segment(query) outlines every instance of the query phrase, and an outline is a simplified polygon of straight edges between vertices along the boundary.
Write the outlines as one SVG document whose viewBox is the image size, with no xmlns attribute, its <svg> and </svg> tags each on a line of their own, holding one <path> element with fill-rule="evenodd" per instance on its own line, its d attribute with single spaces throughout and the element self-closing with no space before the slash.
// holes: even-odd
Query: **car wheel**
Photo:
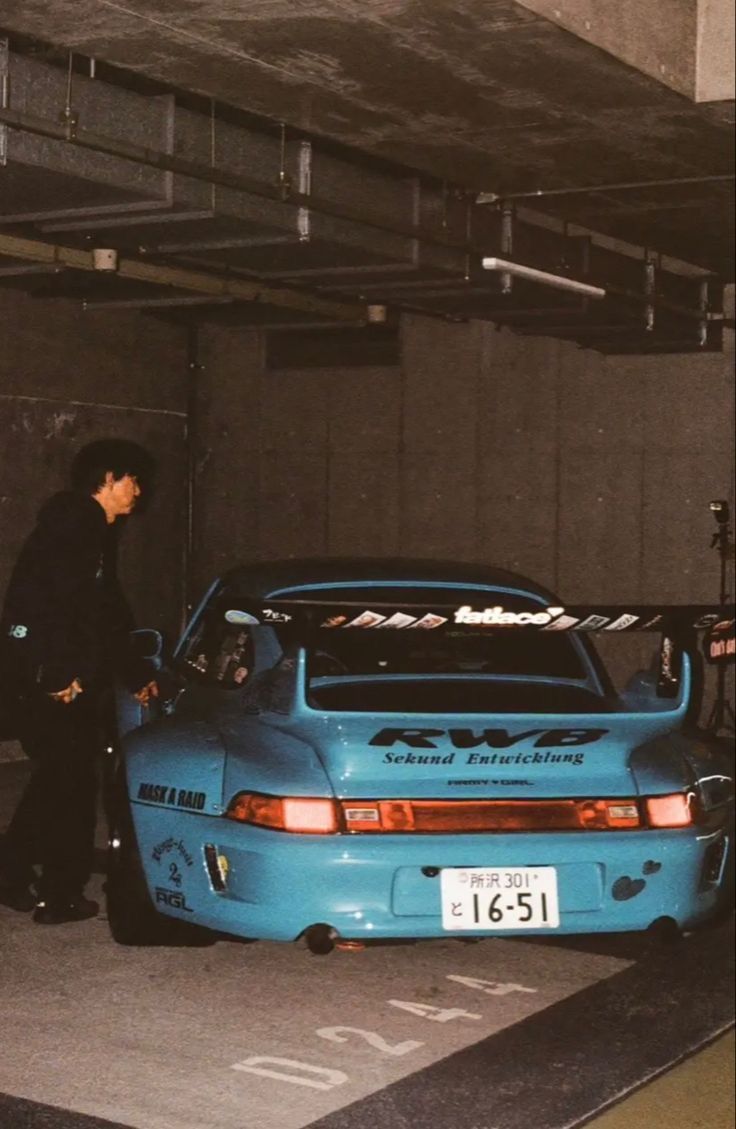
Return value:
<svg viewBox="0 0 736 1129">
<path fill-rule="evenodd" d="M 216 939 L 215 935 L 200 927 L 166 917 L 155 910 L 148 891 L 124 782 L 117 785 L 113 819 L 111 821 L 108 849 L 106 895 L 108 922 L 113 939 L 121 945 L 132 946 L 168 945 L 173 946 L 200 946 L 213 944 Z"/>
</svg>

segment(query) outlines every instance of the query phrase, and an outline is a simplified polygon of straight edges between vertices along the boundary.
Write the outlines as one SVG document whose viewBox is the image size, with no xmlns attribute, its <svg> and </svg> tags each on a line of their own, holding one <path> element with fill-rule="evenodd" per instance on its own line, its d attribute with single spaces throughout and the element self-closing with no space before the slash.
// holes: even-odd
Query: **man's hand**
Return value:
<svg viewBox="0 0 736 1129">
<path fill-rule="evenodd" d="M 147 706 L 150 702 L 151 698 L 158 698 L 159 694 L 159 688 L 157 682 L 153 680 L 133 694 L 140 705 Z"/>
<path fill-rule="evenodd" d="M 79 694 L 83 693 L 83 688 L 79 680 L 75 678 L 70 685 L 61 691 L 50 693 L 49 696 L 55 701 L 65 704 L 69 704 L 74 701 Z"/>
</svg>

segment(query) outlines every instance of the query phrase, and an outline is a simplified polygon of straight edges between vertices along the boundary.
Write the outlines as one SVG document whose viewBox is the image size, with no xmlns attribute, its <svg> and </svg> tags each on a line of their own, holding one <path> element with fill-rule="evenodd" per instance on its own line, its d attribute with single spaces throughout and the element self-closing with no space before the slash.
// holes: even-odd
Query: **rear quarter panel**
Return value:
<svg viewBox="0 0 736 1129">
<path fill-rule="evenodd" d="M 215 729 L 208 722 L 189 718 L 183 719 L 167 718 L 143 727 L 126 736 L 123 743 L 129 797 L 133 805 L 142 804 L 205 814 L 220 814 L 223 809 L 223 781 L 225 762 L 225 749 Z"/>
</svg>

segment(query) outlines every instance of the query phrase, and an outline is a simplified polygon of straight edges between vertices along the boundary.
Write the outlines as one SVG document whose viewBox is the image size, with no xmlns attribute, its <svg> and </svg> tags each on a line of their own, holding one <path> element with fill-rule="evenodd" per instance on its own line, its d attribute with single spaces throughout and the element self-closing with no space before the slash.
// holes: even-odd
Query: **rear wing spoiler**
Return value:
<svg viewBox="0 0 736 1129">
<path fill-rule="evenodd" d="M 268 625 L 288 624 L 311 629 L 394 629 L 398 630 L 429 629 L 441 632 L 458 628 L 484 633 L 491 629 L 539 631 L 610 632 L 660 631 L 677 635 L 713 628 L 734 620 L 736 609 L 734 605 L 545 605 L 528 600 L 522 605 L 516 597 L 510 610 L 500 604 L 484 608 L 455 601 L 444 603 L 391 602 L 303 598 L 278 598 L 267 601 L 227 596 L 221 602 L 228 605 L 225 615 L 229 622 Z"/>
<path fill-rule="evenodd" d="M 610 633 L 661 632 L 657 694 L 662 697 L 675 698 L 679 694 L 684 652 L 695 653 L 696 633 L 703 630 L 721 639 L 734 631 L 736 608 L 732 605 L 545 605 L 529 600 L 521 602 L 514 597 L 491 607 L 481 607 L 477 604 L 397 602 L 321 599 L 315 597 L 254 600 L 229 596 L 223 600 L 224 618 L 232 624 L 288 626 L 298 632 L 332 631 L 429 630 L 441 634 L 453 631 L 486 633 L 492 631 Z M 494 594 L 497 600 L 504 601 L 503 594 Z"/>
</svg>

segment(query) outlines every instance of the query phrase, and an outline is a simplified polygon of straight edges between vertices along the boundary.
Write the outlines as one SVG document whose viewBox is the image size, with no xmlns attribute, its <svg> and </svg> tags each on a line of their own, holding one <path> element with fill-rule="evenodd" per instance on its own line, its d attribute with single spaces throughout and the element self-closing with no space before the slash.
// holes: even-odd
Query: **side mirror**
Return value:
<svg viewBox="0 0 736 1129">
<path fill-rule="evenodd" d="M 115 708 L 118 736 L 122 737 L 127 732 L 171 710 L 166 708 L 169 704 L 169 697 L 173 697 L 174 691 L 169 696 L 167 687 L 163 689 L 162 696 L 157 699 L 152 699 L 149 706 L 144 706 L 137 702 L 124 685 L 118 683 L 115 687 Z M 130 655 L 134 660 L 147 662 L 152 677 L 161 684 L 165 672 L 163 668 L 164 658 L 164 646 L 162 634 L 158 630 L 145 628 L 135 630 L 130 633 Z"/>
</svg>

